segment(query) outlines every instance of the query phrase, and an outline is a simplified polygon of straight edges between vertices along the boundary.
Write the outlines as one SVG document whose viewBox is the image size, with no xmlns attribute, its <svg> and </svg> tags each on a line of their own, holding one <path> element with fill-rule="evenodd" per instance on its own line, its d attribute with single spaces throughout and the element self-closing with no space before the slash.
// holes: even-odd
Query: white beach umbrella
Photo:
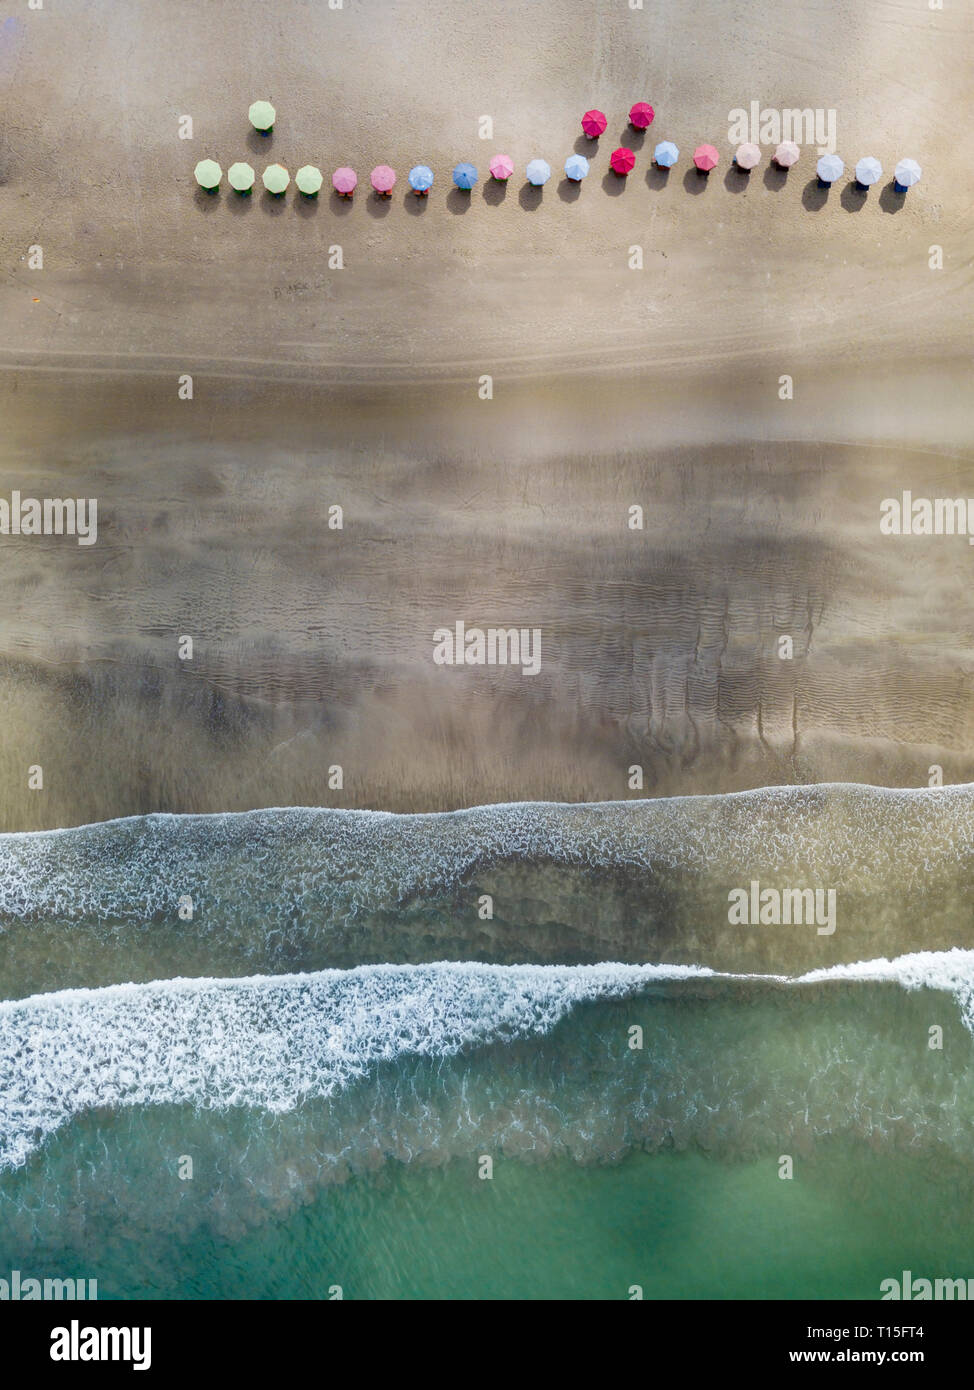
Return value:
<svg viewBox="0 0 974 1390">
<path fill-rule="evenodd" d="M 196 164 L 194 172 L 197 183 L 207 191 L 211 191 L 218 187 L 222 176 L 221 166 L 215 161 L 211 159 L 205 159 Z"/>
<path fill-rule="evenodd" d="M 323 176 L 321 172 L 316 166 L 306 165 L 299 169 L 295 176 L 295 182 L 299 190 L 307 196 L 316 196 L 323 184 Z"/>
<path fill-rule="evenodd" d="M 837 155 L 829 152 L 818 160 L 816 168 L 819 179 L 824 183 L 830 184 L 842 177 L 845 168 L 843 160 Z"/>
<path fill-rule="evenodd" d="M 882 167 L 879 161 L 873 157 L 864 157 L 858 161 L 855 167 L 855 176 L 858 183 L 867 187 L 877 182 L 882 176 Z"/>
<path fill-rule="evenodd" d="M 904 189 L 911 187 L 920 181 L 922 174 L 922 170 L 917 161 L 910 158 L 906 158 L 899 161 L 895 167 L 894 178 L 897 185 Z"/>
<path fill-rule="evenodd" d="M 228 181 L 233 189 L 240 193 L 250 192 L 255 181 L 255 172 L 252 166 L 246 162 L 238 161 L 231 165 L 227 173 Z"/>
<path fill-rule="evenodd" d="M 290 182 L 290 177 L 287 170 L 282 165 L 275 163 L 266 168 L 262 176 L 262 181 L 267 191 L 275 195 L 282 195 L 286 190 Z"/>
<path fill-rule="evenodd" d="M 253 127 L 262 133 L 269 133 L 273 127 L 276 117 L 276 111 L 272 104 L 264 100 L 258 100 L 251 104 L 248 114 Z"/>
</svg>

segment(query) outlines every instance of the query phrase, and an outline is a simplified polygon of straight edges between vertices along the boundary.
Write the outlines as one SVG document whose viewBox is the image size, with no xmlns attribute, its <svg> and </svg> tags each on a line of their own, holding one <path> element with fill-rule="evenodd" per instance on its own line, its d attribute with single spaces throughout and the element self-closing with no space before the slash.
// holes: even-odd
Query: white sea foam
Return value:
<svg viewBox="0 0 974 1390">
<path fill-rule="evenodd" d="M 974 952 L 955 950 L 833 967 L 798 977 L 722 975 L 700 966 L 498 966 L 458 963 L 417 966 L 364 966 L 352 970 L 230 980 L 187 979 L 46 994 L 0 1004 L 0 1167 L 20 1166 L 47 1135 L 86 1109 L 171 1103 L 218 1109 L 245 1105 L 278 1112 L 292 1109 L 308 1098 L 329 1098 L 382 1062 L 409 1057 L 450 1057 L 464 1049 L 544 1035 L 579 1004 L 628 998 L 669 981 L 744 980 L 798 986 L 833 981 L 894 982 L 907 989 L 927 987 L 954 994 L 968 1026 L 974 1033 Z"/>
</svg>

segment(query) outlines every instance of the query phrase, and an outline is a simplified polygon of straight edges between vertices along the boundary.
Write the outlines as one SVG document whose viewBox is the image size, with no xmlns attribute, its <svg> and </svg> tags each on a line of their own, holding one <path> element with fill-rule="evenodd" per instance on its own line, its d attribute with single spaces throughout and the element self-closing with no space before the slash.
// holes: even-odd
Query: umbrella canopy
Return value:
<svg viewBox="0 0 974 1390">
<path fill-rule="evenodd" d="M 605 130 L 607 126 L 607 117 L 603 112 L 597 109 L 591 109 L 583 115 L 581 123 L 584 134 L 591 139 L 598 138 Z"/>
<path fill-rule="evenodd" d="M 453 170 L 453 181 L 457 188 L 464 190 L 472 189 L 478 178 L 477 168 L 468 162 L 460 162 Z"/>
<path fill-rule="evenodd" d="M 637 129 L 645 130 L 653 122 L 655 113 L 653 107 L 646 102 L 642 101 L 636 103 L 630 108 L 629 117 L 630 124 Z"/>
<path fill-rule="evenodd" d="M 679 156 L 679 149 L 672 141 L 662 141 L 655 147 L 654 156 L 654 161 L 659 167 L 669 168 L 677 163 Z"/>
<path fill-rule="evenodd" d="M 503 181 L 511 177 L 514 172 L 514 163 L 508 155 L 499 154 L 492 157 L 489 166 L 492 177 L 497 180 Z"/>
<path fill-rule="evenodd" d="M 246 162 L 236 162 L 230 166 L 227 174 L 228 182 L 235 191 L 243 193 L 251 190 L 255 181 L 255 172 L 252 166 Z"/>
<path fill-rule="evenodd" d="M 251 122 L 255 129 L 262 132 L 269 132 L 273 127 L 276 117 L 276 111 L 272 104 L 264 100 L 258 100 L 251 104 L 248 114 Z"/>
<path fill-rule="evenodd" d="M 747 170 L 753 169 L 759 163 L 761 156 L 761 150 L 757 144 L 750 142 L 745 142 L 738 146 L 735 156 L 735 162 L 740 169 Z"/>
<path fill-rule="evenodd" d="M 286 190 L 290 182 L 290 177 L 287 170 L 282 165 L 275 163 L 267 167 L 263 173 L 262 180 L 265 187 L 269 192 L 275 195 L 282 195 Z"/>
<path fill-rule="evenodd" d="M 718 165 L 719 159 L 718 151 L 712 145 L 704 144 L 697 147 L 693 155 L 695 167 L 703 172 L 708 172 Z"/>
<path fill-rule="evenodd" d="M 545 184 L 550 179 L 551 170 L 547 162 L 541 159 L 533 159 L 526 165 L 526 178 L 532 184 L 538 186 Z"/>
<path fill-rule="evenodd" d="M 783 141 L 776 148 L 774 155 L 774 162 L 781 167 L 786 168 L 790 167 L 796 163 L 800 156 L 800 148 L 794 141 Z"/>
<path fill-rule="evenodd" d="M 323 176 L 321 172 L 316 166 L 306 165 L 299 169 L 295 176 L 295 183 L 301 193 L 307 196 L 316 196 L 323 184 Z"/>
<path fill-rule="evenodd" d="M 908 188 L 919 182 L 922 176 L 922 170 L 917 161 L 910 158 L 906 158 L 899 161 L 895 167 L 894 178 L 897 185 L 901 188 Z"/>
<path fill-rule="evenodd" d="M 635 153 L 627 147 L 618 147 L 610 157 L 610 166 L 617 175 L 626 175 L 635 167 Z"/>
<path fill-rule="evenodd" d="M 371 182 L 373 187 L 378 193 L 389 193 L 396 183 L 396 175 L 393 169 L 387 165 L 378 165 L 371 172 Z"/>
<path fill-rule="evenodd" d="M 426 192 L 432 187 L 434 180 L 434 172 L 426 165 L 416 165 L 409 171 L 408 180 L 411 188 L 418 193 Z"/>
<path fill-rule="evenodd" d="M 580 181 L 588 174 L 590 166 L 588 161 L 583 155 L 573 154 L 565 162 L 564 171 L 567 178 L 574 181 Z"/>
<path fill-rule="evenodd" d="M 855 176 L 858 183 L 864 186 L 869 186 L 877 182 L 882 175 L 882 166 L 875 157 L 864 157 L 858 161 L 855 167 Z"/>
<path fill-rule="evenodd" d="M 197 163 L 194 172 L 196 180 L 199 186 L 209 191 L 215 189 L 219 184 L 222 177 L 222 170 L 220 165 L 212 159 L 204 159 Z"/>
<path fill-rule="evenodd" d="M 845 167 L 842 159 L 833 153 L 824 155 L 818 160 L 816 168 L 819 179 L 824 183 L 831 183 L 842 177 Z"/>
<path fill-rule="evenodd" d="M 333 188 L 342 195 L 350 195 L 357 185 L 358 180 L 355 171 L 346 165 L 335 170 L 332 177 Z"/>
</svg>

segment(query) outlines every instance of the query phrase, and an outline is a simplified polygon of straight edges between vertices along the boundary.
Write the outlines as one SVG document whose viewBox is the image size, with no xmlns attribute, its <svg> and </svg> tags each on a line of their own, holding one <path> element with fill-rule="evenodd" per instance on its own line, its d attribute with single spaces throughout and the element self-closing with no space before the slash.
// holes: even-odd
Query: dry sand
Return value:
<svg viewBox="0 0 974 1390">
<path fill-rule="evenodd" d="M 428 3 L 135 3 L 51 1 L 0 26 L 0 252 L 6 273 L 0 283 L 0 493 L 99 498 L 99 542 L 0 536 L 0 829 L 55 826 L 150 810 L 224 810 L 297 803 L 414 810 L 533 798 L 591 800 L 839 779 L 916 787 L 938 762 L 948 782 L 973 780 L 971 548 L 963 537 L 882 538 L 878 503 L 896 494 L 974 497 L 969 345 L 972 228 L 971 11 L 882 4 L 695 5 Z M 786 178 L 762 166 L 746 180 L 729 167 L 728 111 L 749 105 L 835 109 L 841 156 L 918 157 L 925 179 L 910 195 L 815 191 L 812 147 Z M 201 194 L 191 172 L 200 157 L 320 165 L 392 163 L 401 180 L 388 204 L 361 192 L 352 205 Z M 542 672 L 434 667 L 432 631 L 455 621 L 542 628 Z M 556 173 L 545 189 L 450 191 L 449 170 L 461 158 L 485 168 L 495 152 L 546 157 Z M 605 174 L 631 102 L 646 96 L 658 111 L 627 182 Z M 559 177 L 590 104 L 611 118 L 578 196 Z M 247 134 L 246 106 L 260 94 L 279 108 L 272 139 Z M 682 162 L 666 181 L 647 171 L 652 144 L 666 137 L 681 146 Z M 706 181 L 686 170 L 695 143 L 716 143 L 723 163 Z M 423 204 L 403 190 L 409 166 L 432 164 L 438 183 Z M 44 765 L 44 793 L 27 791 L 27 767 Z M 179 635 L 194 635 L 194 661 L 176 659 Z M 177 399 L 179 374 L 194 375 L 194 400 Z M 629 792 L 629 765 L 645 768 L 644 791 Z M 645 507 L 645 530 L 626 527 L 631 504 Z M 194 140 L 178 140 L 179 115 L 194 116 Z M 344 530 L 327 529 L 329 505 L 344 507 Z M 780 375 L 794 377 L 794 401 L 778 400 Z M 794 637 L 794 661 L 778 660 L 780 635 Z M 493 141 L 476 138 L 483 114 L 495 119 Z M 44 270 L 27 268 L 31 245 L 43 245 Z M 493 400 L 477 398 L 483 373 L 494 377 Z M 631 246 L 643 247 L 644 270 L 627 268 Z M 944 269 L 929 269 L 930 246 L 943 247 Z"/>
</svg>

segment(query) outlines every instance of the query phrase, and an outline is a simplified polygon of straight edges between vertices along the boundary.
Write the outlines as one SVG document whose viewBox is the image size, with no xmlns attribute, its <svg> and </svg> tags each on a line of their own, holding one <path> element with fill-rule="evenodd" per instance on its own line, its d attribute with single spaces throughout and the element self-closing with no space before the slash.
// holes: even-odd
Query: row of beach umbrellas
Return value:
<svg viewBox="0 0 974 1390">
<path fill-rule="evenodd" d="M 239 194 L 250 194 L 256 182 L 256 172 L 248 162 L 234 162 L 227 171 L 228 184 Z M 300 168 L 293 178 L 297 187 L 306 197 L 316 197 L 325 182 L 321 169 L 309 164 Z M 196 182 L 207 192 L 216 192 L 224 175 L 219 162 L 204 158 L 195 167 Z M 265 167 L 261 180 L 269 193 L 282 197 L 292 180 L 288 170 L 278 162 Z M 837 154 L 826 154 L 817 161 L 816 170 L 820 186 L 829 186 L 844 175 L 845 163 Z M 907 157 L 896 164 L 894 175 L 896 191 L 904 192 L 919 181 L 923 173 L 917 161 Z M 867 156 L 855 163 L 855 183 L 866 189 L 882 177 L 883 167 L 875 157 Z M 371 170 L 370 183 L 379 196 L 389 197 L 397 182 L 396 171 L 382 163 Z M 353 168 L 344 165 L 333 172 L 331 185 L 341 197 L 351 198 L 358 185 L 358 175 Z M 421 163 L 408 172 L 409 189 L 419 196 L 427 196 L 434 183 L 433 169 Z M 763 153 L 755 143 L 743 143 L 737 149 L 732 163 L 743 173 L 749 173 L 760 161 Z M 705 176 L 719 164 L 719 153 L 713 145 L 698 145 L 693 154 L 694 167 Z M 621 146 L 610 155 L 610 169 L 621 178 L 629 174 L 636 165 L 635 151 Z M 480 179 L 476 166 L 462 161 L 452 171 L 452 183 L 461 190 L 470 191 Z M 799 145 L 789 141 L 778 145 L 770 161 L 784 171 L 793 166 L 800 157 Z M 656 146 L 652 163 L 666 171 L 679 161 L 679 150 L 673 142 L 663 141 Z M 588 175 L 591 166 L 585 156 L 575 153 L 564 162 L 565 178 L 579 183 Z M 527 163 L 525 172 L 528 183 L 540 187 L 547 183 L 553 170 L 545 160 L 537 158 Z M 503 182 L 511 178 L 516 169 L 511 157 L 498 153 L 489 162 L 490 178 Z"/>
</svg>

